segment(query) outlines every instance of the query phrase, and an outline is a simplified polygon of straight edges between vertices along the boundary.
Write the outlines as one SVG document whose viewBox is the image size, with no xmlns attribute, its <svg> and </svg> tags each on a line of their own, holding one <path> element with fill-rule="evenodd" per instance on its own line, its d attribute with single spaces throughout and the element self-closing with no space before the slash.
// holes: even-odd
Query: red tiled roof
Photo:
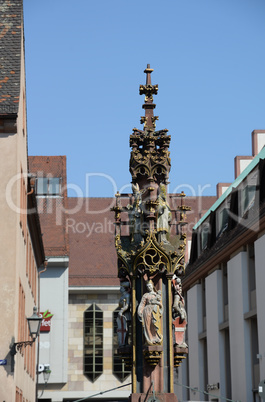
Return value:
<svg viewBox="0 0 265 402">
<path fill-rule="evenodd" d="M 69 286 L 111 286 L 120 284 L 117 278 L 117 259 L 115 247 L 114 213 L 109 210 L 114 204 L 115 200 L 111 198 L 68 198 L 68 207 L 69 211 L 66 222 L 69 239 L 70 249 L 70 258 L 69 281 Z M 187 222 L 188 220 L 187 235 L 188 239 L 191 239 L 192 231 L 192 227 L 200 218 L 212 205 L 217 198 L 213 196 L 207 197 L 185 197 L 185 204 L 191 207 L 191 211 L 187 213 Z M 175 202 L 173 197 L 169 202 L 174 210 L 179 203 L 179 199 Z M 122 204 L 127 206 L 129 199 L 122 199 Z M 78 209 L 75 213 L 74 211 L 75 207 Z M 122 231 L 127 230 L 123 226 Z M 78 202 L 80 203 L 79 208 L 77 208 Z"/>
<path fill-rule="evenodd" d="M 109 210 L 116 203 L 114 198 L 67 198 L 65 190 L 63 198 L 56 198 L 46 197 L 37 199 L 46 256 L 58 256 L 70 254 L 69 267 L 69 286 L 119 286 L 117 275 L 117 257 L 115 247 L 114 213 Z M 66 156 L 35 156 L 29 158 L 29 171 L 41 177 L 48 175 L 63 178 L 63 185 L 66 185 Z M 217 199 L 213 196 L 204 197 L 185 197 L 184 204 L 191 207 L 191 211 L 187 212 L 187 238 L 191 239 L 193 226 Z M 169 200 L 172 210 L 176 209 L 180 204 L 180 199 L 170 195 Z M 124 207 L 131 202 L 128 197 L 121 198 L 121 202 Z M 122 226 L 122 234 L 128 233 L 128 226 Z M 122 213 L 122 220 L 128 220 L 127 213 Z M 176 226 L 172 226 L 172 234 Z"/>
<path fill-rule="evenodd" d="M 70 251 L 69 282 L 69 286 L 119 286 L 119 281 L 117 278 L 117 258 L 114 243 L 115 238 L 113 220 L 114 222 L 114 214 L 110 211 L 113 201 L 111 198 L 68 198 L 68 208 L 69 212 L 66 220 L 69 239 Z M 78 207 L 76 212 L 72 213 L 77 205 L 79 202 L 81 207 Z"/>
<path fill-rule="evenodd" d="M 41 229 L 43 236 L 44 248 L 46 256 L 69 256 L 69 246 L 68 237 L 66 229 L 67 190 L 66 187 L 66 156 L 28 156 L 29 172 L 36 175 L 38 177 L 43 177 L 47 176 L 54 177 L 62 177 L 62 184 L 63 192 L 62 197 L 58 197 L 54 198 L 50 197 L 37 197 L 39 217 L 40 217 Z"/>
<path fill-rule="evenodd" d="M 37 177 L 62 177 L 62 187 L 64 191 L 63 196 L 65 199 L 67 196 L 67 190 L 66 186 L 67 182 L 66 163 L 66 156 L 59 155 L 61 156 L 29 156 L 28 158 L 29 168 L 29 172 L 37 175 Z"/>
<path fill-rule="evenodd" d="M 43 239 L 45 254 L 47 256 L 52 256 L 56 257 L 61 256 L 69 256 L 69 248 L 68 237 L 66 229 L 66 220 L 64 198 L 37 198 L 38 210 L 41 226 L 41 230 L 43 235 Z"/>
<path fill-rule="evenodd" d="M 21 47 L 23 43 L 21 39 L 23 20 L 23 4 L 22 0 L 0 0 L 0 52 L 1 56 L 0 71 L 0 114 L 18 113 L 18 109 L 20 90 L 21 51 Z"/>
</svg>

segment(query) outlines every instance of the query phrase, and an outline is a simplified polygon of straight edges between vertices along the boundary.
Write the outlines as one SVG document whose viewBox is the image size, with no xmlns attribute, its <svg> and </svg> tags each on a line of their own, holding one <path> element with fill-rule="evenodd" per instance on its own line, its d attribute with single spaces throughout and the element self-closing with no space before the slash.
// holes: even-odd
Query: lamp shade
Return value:
<svg viewBox="0 0 265 402">
<path fill-rule="evenodd" d="M 49 379 L 51 372 L 51 370 L 49 369 L 45 369 L 43 372 L 44 382 L 47 383 Z"/>
<path fill-rule="evenodd" d="M 40 326 L 42 319 L 42 317 L 38 316 L 37 313 L 37 309 L 35 306 L 33 309 L 33 314 L 31 317 L 27 318 L 29 328 L 30 336 L 31 336 L 33 340 L 35 340 L 39 334 Z"/>
</svg>

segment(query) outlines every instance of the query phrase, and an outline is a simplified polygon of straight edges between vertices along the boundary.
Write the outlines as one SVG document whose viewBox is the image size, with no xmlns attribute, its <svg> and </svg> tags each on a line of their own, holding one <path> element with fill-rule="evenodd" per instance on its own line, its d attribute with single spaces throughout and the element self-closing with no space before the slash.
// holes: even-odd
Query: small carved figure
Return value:
<svg viewBox="0 0 265 402">
<path fill-rule="evenodd" d="M 185 302 L 184 298 L 182 294 L 182 286 L 180 278 L 173 274 L 172 283 L 172 288 L 174 296 L 172 309 L 173 321 L 173 340 L 174 344 L 178 344 L 179 347 L 187 347 L 187 345 L 184 340 L 185 340 L 185 334 L 187 322 L 187 316 L 185 308 Z"/>
<path fill-rule="evenodd" d="M 141 213 L 142 215 L 141 204 L 142 200 L 141 199 L 141 194 L 139 190 L 139 187 L 138 182 L 136 185 L 132 184 L 132 188 L 134 197 L 134 201 L 133 205 L 128 205 L 127 207 L 129 216 L 130 226 L 130 232 L 131 242 L 141 242 L 142 238 L 141 233 Z"/>
<path fill-rule="evenodd" d="M 119 311 L 117 319 L 117 323 L 118 329 L 117 328 L 118 338 L 118 343 L 119 347 L 124 346 L 128 344 L 128 338 L 129 326 L 131 322 L 130 302 L 131 298 L 130 293 L 130 285 L 129 281 L 122 281 L 121 284 L 120 288 L 121 296 L 119 302 L 120 311 Z"/>
<path fill-rule="evenodd" d="M 179 316 L 181 320 L 182 321 L 186 320 L 187 315 L 186 314 L 185 305 L 185 301 L 182 295 L 182 288 L 181 279 L 176 276 L 177 275 L 173 275 L 172 282 L 173 290 L 174 294 L 173 309 L 173 318 Z"/>
<path fill-rule="evenodd" d="M 161 319 L 163 311 L 161 292 L 156 290 L 151 280 L 149 280 L 146 285 L 148 292 L 143 295 L 137 311 L 140 322 L 142 322 L 146 343 L 150 345 L 161 344 L 163 339 L 163 336 L 161 332 Z"/>
<path fill-rule="evenodd" d="M 161 242 L 168 244 L 169 243 L 166 237 L 166 235 L 169 231 L 169 224 L 171 220 L 172 216 L 171 214 L 171 210 L 167 202 L 166 195 L 166 187 L 164 184 L 160 184 L 160 192 L 158 197 L 157 200 L 158 205 L 157 210 L 157 223 L 158 241 Z"/>
<path fill-rule="evenodd" d="M 130 232 L 131 242 L 139 244 L 142 240 L 141 228 L 142 214 L 142 194 L 143 192 L 139 190 L 139 186 L 137 182 L 136 185 L 132 184 L 132 188 L 134 197 L 134 201 L 133 205 L 128 204 L 127 208 L 129 216 L 130 228 Z"/>
</svg>

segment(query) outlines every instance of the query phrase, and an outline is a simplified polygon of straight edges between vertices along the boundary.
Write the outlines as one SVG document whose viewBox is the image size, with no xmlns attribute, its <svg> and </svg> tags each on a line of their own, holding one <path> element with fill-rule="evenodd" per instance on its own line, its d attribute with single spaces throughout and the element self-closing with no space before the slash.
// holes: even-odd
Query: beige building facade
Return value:
<svg viewBox="0 0 265 402">
<path fill-rule="evenodd" d="M 0 3 L 0 16 L 3 27 L 0 40 L 1 63 L 0 110 L 0 205 L 1 219 L 0 242 L 0 272 L 1 316 L 2 324 L 0 330 L 0 358 L 2 366 L 0 372 L 0 399 L 4 401 L 34 401 L 36 392 L 36 348 L 37 342 L 30 347 L 24 347 L 14 355 L 10 352 L 14 343 L 30 340 L 28 327 L 26 318 L 31 316 L 33 312 L 33 307 L 38 305 L 38 268 L 44 261 L 44 253 L 38 217 L 36 213 L 33 185 L 28 174 L 25 79 L 24 58 L 23 14 L 22 1 L 1 1 Z"/>
</svg>

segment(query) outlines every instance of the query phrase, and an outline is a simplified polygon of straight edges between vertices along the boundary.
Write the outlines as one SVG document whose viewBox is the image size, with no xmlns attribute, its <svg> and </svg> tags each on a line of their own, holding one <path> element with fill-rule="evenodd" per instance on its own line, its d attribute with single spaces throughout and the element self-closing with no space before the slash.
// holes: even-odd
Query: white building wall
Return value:
<svg viewBox="0 0 265 402">
<path fill-rule="evenodd" d="M 224 362 L 224 356 L 221 350 L 222 345 L 221 336 L 219 329 L 219 325 L 222 321 L 223 316 L 222 311 L 222 270 L 216 270 L 206 278 L 205 282 L 206 300 L 207 345 L 208 367 L 208 384 L 215 384 L 220 383 L 220 390 L 211 390 L 210 393 L 217 396 L 220 395 L 225 395 L 225 391 Z"/>
<path fill-rule="evenodd" d="M 189 351 L 189 383 L 191 388 L 196 388 L 199 390 L 204 390 L 204 371 L 202 365 L 203 357 L 202 355 L 203 353 L 201 345 L 199 341 L 199 334 L 203 331 L 202 306 L 202 286 L 199 284 L 197 284 L 189 290 L 188 290 L 187 294 L 188 302 L 188 311 Z M 190 400 L 202 400 L 202 395 L 198 392 L 190 391 Z"/>
<path fill-rule="evenodd" d="M 186 401 L 188 400 L 188 396 L 189 394 L 187 386 L 189 382 L 188 379 L 188 356 L 187 358 L 182 360 L 181 366 L 180 366 L 176 372 L 174 369 L 174 392 L 177 396 L 180 402 L 181 401 Z"/>
<path fill-rule="evenodd" d="M 50 364 L 51 374 L 49 380 L 49 385 L 56 383 L 66 383 L 68 372 L 68 257 L 58 258 L 52 258 L 48 259 L 48 265 L 47 270 L 40 275 L 41 290 L 40 293 L 40 311 L 43 312 L 48 309 L 53 316 L 51 319 L 51 328 L 50 332 L 40 334 L 40 351 L 39 364 Z M 43 384 L 43 375 L 39 374 L 39 383 Z"/>
<path fill-rule="evenodd" d="M 265 137 L 264 132 L 260 132 L 258 133 L 257 134 L 257 153 L 259 153 L 265 145 Z"/>
<path fill-rule="evenodd" d="M 256 282 L 256 290 L 257 312 L 258 340 L 259 342 L 259 353 L 261 358 L 259 359 L 260 371 L 260 380 L 265 379 L 265 316 L 264 312 L 265 300 L 265 267 L 264 263 L 265 259 L 265 234 L 255 242 L 255 260 Z"/>
<path fill-rule="evenodd" d="M 239 173 L 238 171 L 238 175 L 242 173 L 245 168 L 246 170 L 247 166 L 253 161 L 250 159 L 240 159 L 239 163 L 240 171 Z"/>
<path fill-rule="evenodd" d="M 230 339 L 231 371 L 232 397 L 233 400 L 246 401 L 252 401 L 252 387 L 250 335 L 250 328 L 248 320 L 244 320 L 244 313 L 248 312 L 249 308 L 248 291 L 248 257 L 246 252 L 240 252 L 228 262 L 227 266 L 228 280 L 229 317 Z"/>
</svg>

